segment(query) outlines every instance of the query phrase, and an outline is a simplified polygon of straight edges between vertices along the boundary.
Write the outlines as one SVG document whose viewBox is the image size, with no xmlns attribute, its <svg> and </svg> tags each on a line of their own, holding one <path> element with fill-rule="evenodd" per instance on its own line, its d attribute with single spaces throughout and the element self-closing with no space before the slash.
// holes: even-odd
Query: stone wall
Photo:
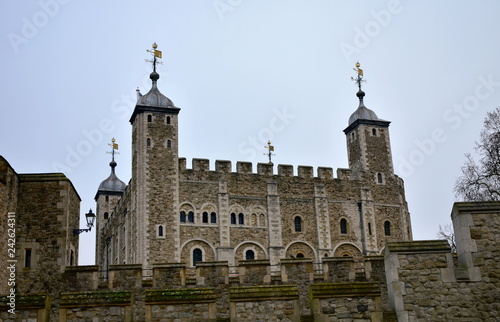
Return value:
<svg viewBox="0 0 500 322">
<path fill-rule="evenodd" d="M 12 213 L 16 213 L 19 185 L 19 179 L 17 174 L 6 160 L 0 155 L 0 230 L 2 237 L 0 241 L 0 263 L 7 263 L 11 255 L 15 255 L 15 253 L 7 250 L 13 248 L 8 246 L 13 241 L 9 241 L 8 234 L 16 232 L 8 229 L 15 229 L 16 221 L 9 220 L 9 212 L 12 220 Z M 6 269 L 2 269 L 0 272 L 0 294 L 7 294 L 11 287 L 8 285 L 10 272 Z"/>
<path fill-rule="evenodd" d="M 500 314 L 500 284 L 498 264 L 500 260 L 500 202 L 478 202 L 476 203 L 455 203 L 452 212 L 452 217 L 457 247 L 457 259 L 450 252 L 450 248 L 446 241 L 401 243 L 392 243 L 387 245 L 385 256 L 385 263 L 391 306 L 397 311 L 398 321 L 436 321 L 453 320 L 476 321 L 497 321 Z"/>
<path fill-rule="evenodd" d="M 421 241 L 388 243 L 384 256 L 370 256 L 358 258 L 324 258 L 320 270 L 312 259 L 281 259 L 278 264 L 279 271 L 274 270 L 269 260 L 246 260 L 233 267 L 227 262 L 201 262 L 193 269 L 182 263 L 166 263 L 153 265 L 152 272 L 141 265 L 110 265 L 107 281 L 100 279 L 99 266 L 67 267 L 64 273 L 46 278 L 50 280 L 59 278 L 59 291 L 50 296 L 34 288 L 16 296 L 18 314 L 14 317 L 6 312 L 8 297 L 2 297 L 0 301 L 2 321 L 14 321 L 18 319 L 73 321 L 99 319 L 103 321 L 159 321 L 166 320 L 191 321 L 254 321 L 259 320 L 308 321 L 448 321 L 497 321 L 500 311 L 498 292 L 500 288 L 498 262 L 500 258 L 498 243 L 500 239 L 500 202 L 482 203 L 455 203 L 452 214 L 457 243 L 457 254 L 452 254 L 447 241 Z"/>
</svg>

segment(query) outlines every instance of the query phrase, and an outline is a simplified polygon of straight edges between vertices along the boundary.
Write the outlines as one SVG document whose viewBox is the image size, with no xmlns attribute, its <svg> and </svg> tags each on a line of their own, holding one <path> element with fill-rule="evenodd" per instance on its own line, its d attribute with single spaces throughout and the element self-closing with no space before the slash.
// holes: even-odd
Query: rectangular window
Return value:
<svg viewBox="0 0 500 322">
<path fill-rule="evenodd" d="M 30 266 L 31 268 L 31 258 L 32 250 L 30 249 L 26 249 L 25 252 L 25 267 L 29 268 Z"/>
</svg>

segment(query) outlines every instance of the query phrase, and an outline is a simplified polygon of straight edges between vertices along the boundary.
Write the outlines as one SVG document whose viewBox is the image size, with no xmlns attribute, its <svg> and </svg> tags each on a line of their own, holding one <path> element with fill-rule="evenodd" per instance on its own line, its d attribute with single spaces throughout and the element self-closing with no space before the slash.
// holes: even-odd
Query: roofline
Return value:
<svg viewBox="0 0 500 322">
<path fill-rule="evenodd" d="M 382 119 L 376 120 L 358 119 L 352 123 L 345 129 L 342 131 L 346 134 L 351 131 L 359 125 L 363 124 L 366 125 L 372 125 L 385 127 L 389 127 L 390 121 L 380 120 Z"/>
<path fill-rule="evenodd" d="M 75 193 L 80 201 L 81 202 L 82 200 L 75 187 L 71 181 L 65 174 L 61 173 L 29 173 L 27 174 L 18 174 L 19 180 L 20 183 L 25 182 L 42 182 L 61 181 L 65 181 L 69 182 Z"/>
<path fill-rule="evenodd" d="M 122 191 L 118 191 L 102 190 L 98 190 L 94 198 L 94 199 L 96 202 L 100 194 L 111 195 L 118 195 L 122 196 L 124 192 L 124 190 Z"/>
<path fill-rule="evenodd" d="M 129 121 L 132 125 L 134 121 L 136 116 L 140 113 L 147 112 L 154 112 L 168 114 L 175 114 L 175 115 L 179 114 L 180 110 L 180 108 L 174 106 L 172 107 L 162 107 L 154 106 L 140 105 L 136 105 L 134 109 L 133 113 Z"/>
</svg>

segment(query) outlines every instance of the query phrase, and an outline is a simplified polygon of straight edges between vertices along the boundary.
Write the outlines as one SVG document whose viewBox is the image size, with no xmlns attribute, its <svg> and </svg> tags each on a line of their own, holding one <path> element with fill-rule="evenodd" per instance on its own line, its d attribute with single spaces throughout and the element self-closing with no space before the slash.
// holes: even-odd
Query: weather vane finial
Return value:
<svg viewBox="0 0 500 322">
<path fill-rule="evenodd" d="M 269 151 L 266 153 L 264 153 L 268 155 L 269 160 L 269 164 L 272 164 L 272 156 L 276 154 L 272 153 L 273 151 L 274 153 L 274 147 L 275 146 L 271 145 L 271 141 L 269 140 L 268 139 L 267 146 L 263 146 Z"/>
<path fill-rule="evenodd" d="M 153 55 L 153 59 L 146 59 L 145 61 L 149 63 L 152 63 L 153 67 L 153 72 L 156 72 L 156 64 L 162 64 L 162 62 L 158 61 L 157 58 L 161 59 L 162 57 L 162 51 L 157 50 L 157 45 L 155 41 L 152 46 L 153 49 L 151 49 L 145 50 Z"/>
<path fill-rule="evenodd" d="M 108 143 L 108 145 L 112 147 L 112 148 L 111 152 L 106 152 L 112 154 L 112 162 L 114 162 L 114 159 L 115 153 L 118 154 L 120 153 L 114 151 L 118 150 L 118 144 L 114 142 L 116 142 L 116 141 L 113 137 L 111 141 L 113 143 Z"/>
<path fill-rule="evenodd" d="M 361 90 L 361 84 L 362 82 L 366 82 L 366 80 L 363 80 L 363 70 L 358 67 L 360 67 L 360 63 L 358 61 L 355 66 L 357 67 L 352 69 L 357 72 L 357 76 L 356 78 L 352 77 L 351 76 L 351 80 L 355 81 L 359 89 L 360 92 Z"/>
</svg>

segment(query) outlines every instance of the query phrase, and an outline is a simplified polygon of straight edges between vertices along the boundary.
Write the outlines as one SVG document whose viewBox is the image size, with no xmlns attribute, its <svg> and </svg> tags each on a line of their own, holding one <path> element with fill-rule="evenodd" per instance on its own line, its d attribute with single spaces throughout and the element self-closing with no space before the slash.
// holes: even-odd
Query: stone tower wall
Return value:
<svg viewBox="0 0 500 322">
<path fill-rule="evenodd" d="M 0 256 L 0 262 L 7 264 L 11 254 L 16 254 L 11 251 L 7 251 L 13 247 L 8 246 L 11 242 L 8 237 L 9 233 L 14 233 L 16 232 L 8 229 L 16 229 L 16 217 L 13 221 L 11 216 L 15 216 L 18 201 L 19 179 L 17 174 L 6 160 L 0 155 L 0 229 L 2 237 L 0 241 L 0 247 L 1 251 Z M 3 294 L 7 294 L 10 289 L 9 284 L 10 273 L 7 269 L 3 269 L 0 273 L 0 292 Z"/>
<path fill-rule="evenodd" d="M 78 257 L 79 241 L 78 236 L 73 235 L 73 229 L 80 229 L 80 198 L 70 181 L 62 174 L 39 174 L 33 175 L 19 174 L 20 190 L 16 212 L 17 218 L 17 239 L 18 269 L 17 276 L 20 281 L 18 291 L 22 293 L 46 291 L 50 293 L 59 290 L 57 275 L 63 272 L 66 266 L 78 265 Z M 31 258 L 30 267 L 26 267 L 26 249 L 31 250 Z M 51 277 L 55 279 L 50 282 Z"/>
</svg>

